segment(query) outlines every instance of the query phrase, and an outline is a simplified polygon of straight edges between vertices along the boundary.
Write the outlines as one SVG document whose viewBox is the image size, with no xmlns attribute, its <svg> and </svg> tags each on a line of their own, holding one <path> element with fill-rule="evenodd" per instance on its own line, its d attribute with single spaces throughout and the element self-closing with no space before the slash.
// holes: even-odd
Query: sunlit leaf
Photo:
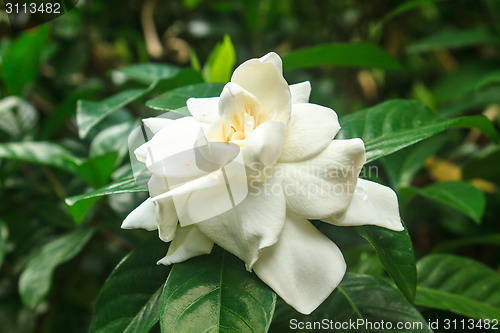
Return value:
<svg viewBox="0 0 500 333">
<path fill-rule="evenodd" d="M 216 46 L 209 56 L 209 57 L 202 71 L 205 81 L 210 82 L 222 82 L 224 83 L 229 81 L 233 70 L 236 59 L 235 51 L 229 35 L 225 35 L 222 42 L 216 45 Z"/>
<path fill-rule="evenodd" d="M 35 309 L 44 299 L 51 288 L 53 271 L 58 266 L 68 261 L 77 255 L 88 241 L 93 233 L 93 229 L 87 229 L 81 228 L 64 235 L 44 245 L 32 259 L 27 264 L 20 277 L 19 284 L 19 291 L 24 304 L 31 309 Z"/>
<path fill-rule="evenodd" d="M 430 255 L 422 259 L 417 263 L 418 275 L 418 286 L 415 304 L 423 306 L 451 311 L 468 317 L 480 319 L 500 319 L 500 275 L 488 267 L 478 262 L 468 258 L 449 255 Z"/>
<path fill-rule="evenodd" d="M 126 257 L 121 261 L 108 278 L 101 289 L 96 304 L 94 314 L 89 331 L 91 333 L 101 332 L 112 333 L 133 333 L 148 332 L 158 321 L 160 313 L 160 296 L 171 267 L 156 265 L 156 261 L 165 255 L 168 245 L 160 241 L 158 237 L 154 236 L 138 246 Z"/>
<path fill-rule="evenodd" d="M 377 45 L 357 43 L 355 44 L 338 44 L 329 44 L 296 50 L 287 54 L 282 57 L 284 68 L 286 70 L 323 66 L 327 65 L 344 67 L 364 67 L 377 68 L 389 70 L 401 70 L 403 67 L 398 60 Z"/>
<path fill-rule="evenodd" d="M 461 181 L 454 181 L 450 182 L 444 182 L 438 183 L 422 188 L 407 188 L 405 189 L 430 199 L 450 206 L 460 211 L 473 219 L 476 223 L 480 223 L 486 204 L 486 199 L 483 193 L 478 189 L 469 183 Z"/>
<path fill-rule="evenodd" d="M 217 332 L 226 331 L 249 332 L 267 332 L 272 318 L 276 301 L 276 294 L 253 274 L 245 270 L 244 263 L 227 252 L 214 250 L 211 255 L 194 258 L 173 267 L 162 294 L 160 324 L 163 332 Z"/>
<path fill-rule="evenodd" d="M 368 240 L 375 250 L 380 260 L 384 267 L 401 291 L 410 302 L 414 302 L 417 281 L 416 260 L 411 240 L 409 235 L 407 229 L 399 232 L 375 226 L 363 226 L 355 228 L 364 238 Z"/>
</svg>

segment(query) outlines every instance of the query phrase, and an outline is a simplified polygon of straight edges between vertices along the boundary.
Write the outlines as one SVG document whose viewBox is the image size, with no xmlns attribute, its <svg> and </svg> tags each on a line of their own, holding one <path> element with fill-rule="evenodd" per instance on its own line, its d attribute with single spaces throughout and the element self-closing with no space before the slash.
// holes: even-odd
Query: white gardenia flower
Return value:
<svg viewBox="0 0 500 333">
<path fill-rule="evenodd" d="M 146 164 L 152 175 L 148 183 L 151 197 L 128 215 L 121 228 L 158 229 L 160 239 L 171 243 L 167 255 L 158 263 L 167 265 L 184 261 L 192 257 L 210 253 L 215 243 L 244 261 L 248 270 L 253 271 L 283 299 L 301 313 L 309 314 L 321 304 L 339 284 L 345 273 L 346 265 L 340 249 L 307 220 L 314 219 L 341 226 L 376 225 L 397 231 L 404 230 L 400 220 L 397 197 L 390 188 L 357 177 L 365 161 L 365 148 L 361 139 L 333 140 L 340 128 L 336 113 L 329 108 L 309 103 L 310 83 L 305 82 L 289 86 L 283 77 L 281 58 L 275 53 L 270 53 L 261 58 L 248 60 L 236 69 L 219 97 L 190 99 L 186 103 L 192 116 L 174 120 L 162 118 L 145 118 L 144 123 L 155 136 L 135 151 L 137 158 Z M 220 142 L 236 149 L 245 177 L 238 177 L 242 170 L 222 172 L 237 169 L 238 163 L 232 157 L 204 173 L 186 161 L 193 158 L 194 154 L 180 158 L 183 166 L 174 157 L 198 148 L 200 140 L 205 143 Z M 238 184 L 245 183 L 245 192 L 233 194 L 233 205 L 219 211 L 228 186 L 228 173 Z M 158 168 L 158 161 L 177 161 L 172 164 L 164 162 Z"/>
</svg>

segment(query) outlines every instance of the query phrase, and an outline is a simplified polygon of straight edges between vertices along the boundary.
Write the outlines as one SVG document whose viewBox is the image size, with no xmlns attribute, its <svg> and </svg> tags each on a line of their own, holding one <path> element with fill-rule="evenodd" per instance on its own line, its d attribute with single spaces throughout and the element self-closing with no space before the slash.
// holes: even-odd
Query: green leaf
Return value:
<svg viewBox="0 0 500 333">
<path fill-rule="evenodd" d="M 475 90 L 480 90 L 485 88 L 491 85 L 496 85 L 500 84 L 500 71 L 496 71 L 486 75 L 482 78 L 479 81 L 476 85 Z"/>
<path fill-rule="evenodd" d="M 495 104 L 500 103 L 500 90 L 496 87 L 491 88 L 462 95 L 462 97 L 457 100 L 450 103 L 440 109 L 440 114 L 447 117 L 452 116 L 463 114 L 468 111 L 473 110 L 482 109 L 487 107 L 491 104 Z"/>
<path fill-rule="evenodd" d="M 134 123 L 129 122 L 125 122 L 120 124 L 114 125 L 107 128 L 98 133 L 91 142 L 89 154 L 91 157 L 95 157 L 113 152 L 118 152 L 119 157 L 124 157 L 128 152 L 128 136 L 132 131 L 134 127 Z"/>
<path fill-rule="evenodd" d="M 489 137 L 493 142 L 498 142 L 498 134 L 490 120 L 483 116 L 469 116 L 451 119 L 440 118 L 423 104 L 419 102 L 407 100 L 391 100 L 367 109 L 356 112 L 341 118 L 342 129 L 338 135 L 338 139 L 361 138 L 365 142 L 367 162 L 373 161 L 379 158 L 397 151 L 441 132 L 451 127 L 475 128 L 479 129 Z"/>
<path fill-rule="evenodd" d="M 20 95 L 26 86 L 37 77 L 42 50 L 47 40 L 48 34 L 48 29 L 44 25 L 38 28 L 24 33 L 16 40 L 12 43 L 9 49 L 3 57 L 1 63 L 3 80 L 5 84 L 8 95 Z"/>
<path fill-rule="evenodd" d="M 30 259 L 20 277 L 19 284 L 19 290 L 23 303 L 29 308 L 33 310 L 44 300 L 50 289 L 53 272 L 56 267 L 66 262 L 75 257 L 89 240 L 93 233 L 93 229 L 87 229 L 81 228 L 64 235 L 44 245 L 34 257 Z"/>
<path fill-rule="evenodd" d="M 372 245 L 385 269 L 401 291 L 410 302 L 414 302 L 417 282 L 417 276 L 415 255 L 410 237 L 406 228 L 404 231 L 399 232 L 375 226 L 355 227 L 359 234 L 365 238 Z"/>
<path fill-rule="evenodd" d="M 462 168 L 462 175 L 464 179 L 470 179 L 479 178 L 488 180 L 493 182 L 500 183 L 500 175 L 497 168 L 491 166 L 500 165 L 500 147 L 491 145 L 490 147 L 485 147 L 481 153 L 474 157 L 469 159 Z"/>
<path fill-rule="evenodd" d="M 392 182 L 394 187 L 408 187 L 416 174 L 421 168 L 427 159 L 429 157 L 437 152 L 444 144 L 448 140 L 448 136 L 444 135 L 439 135 L 415 144 L 411 149 L 404 149 L 383 158 L 382 161 L 386 171 Z"/>
<path fill-rule="evenodd" d="M 420 6 L 432 3 L 445 1 L 447 0 L 411 0 L 405 2 L 390 12 L 384 17 L 383 21 L 387 21 L 394 17 L 404 13 L 412 10 Z"/>
<path fill-rule="evenodd" d="M 275 318 L 271 327 L 271 332 L 287 332 L 291 329 L 298 330 L 299 326 L 295 328 L 291 325 L 298 325 L 316 321 L 321 322 L 327 318 L 327 325 L 332 325 L 329 331 L 352 332 L 362 332 L 366 333 L 375 332 L 433 332 L 428 327 L 427 322 L 413 305 L 409 303 L 401 293 L 385 280 L 375 278 L 369 275 L 347 273 L 338 287 L 313 313 L 307 316 L 298 313 L 286 305 L 276 308 Z M 378 329 L 370 328 L 367 322 L 376 323 L 384 321 L 386 329 Z M 350 326 L 335 329 L 335 324 L 348 323 L 350 322 L 359 323 L 359 326 Z M 413 328 L 397 328 L 397 323 L 412 323 Z M 319 332 L 319 329 L 313 330 L 304 326 L 307 332 Z M 392 329 L 388 329 L 389 322 Z"/>
<path fill-rule="evenodd" d="M 200 84 L 190 85 L 172 90 L 146 102 L 146 105 L 150 108 L 167 112 L 168 111 L 175 111 L 186 106 L 186 101 L 192 97 L 200 98 L 211 97 L 217 97 L 221 94 L 224 84 L 218 83 L 202 83 Z"/>
<path fill-rule="evenodd" d="M 105 332 L 110 333 L 133 333 L 148 332 L 158 321 L 160 313 L 160 295 L 171 267 L 156 265 L 156 261 L 165 255 L 168 245 L 160 241 L 157 236 L 153 236 L 138 246 L 120 262 L 105 282 L 99 293 L 90 327 L 89 333 Z"/>
<path fill-rule="evenodd" d="M 461 181 L 451 181 L 438 183 L 422 188 L 407 188 L 405 189 L 430 199 L 447 205 L 456 209 L 473 219 L 476 223 L 480 223 L 481 219 L 483 215 L 486 203 L 486 199 L 483 193 L 478 189 L 469 183 Z"/>
<path fill-rule="evenodd" d="M 84 161 L 79 167 L 79 174 L 87 180 L 94 188 L 97 187 L 103 186 L 109 182 L 109 179 L 114 170 L 117 159 L 117 152 L 112 152 L 99 156 L 93 157 Z"/>
<path fill-rule="evenodd" d="M 108 185 L 93 191 L 71 197 L 66 198 L 65 202 L 72 216 L 78 224 L 82 221 L 87 211 L 98 198 L 113 194 L 138 192 L 147 191 L 147 188 L 139 187 L 136 183 L 134 177 L 129 176 L 115 181 Z"/>
<path fill-rule="evenodd" d="M 80 164 L 82 163 L 82 160 L 74 156 L 72 153 L 62 146 L 55 143 L 47 142 L 18 142 L 14 143 L 0 143 L 0 159 L 9 159 L 51 166 L 74 173 L 78 173 Z"/>
<path fill-rule="evenodd" d="M 474 245 L 491 245 L 500 246 L 500 234 L 487 234 L 483 235 L 467 237 L 445 241 L 442 241 L 433 248 L 433 252 L 448 252 L 456 250 L 460 250 L 467 246 Z"/>
<path fill-rule="evenodd" d="M 15 96 L 10 96 L 0 100 L 0 130 L 8 134 L 12 138 L 21 136 L 24 134 L 30 133 L 34 128 L 38 119 L 38 113 L 32 104 L 22 99 Z"/>
<path fill-rule="evenodd" d="M 435 34 L 418 41 L 411 43 L 406 49 L 408 53 L 415 53 L 431 51 L 444 48 L 446 49 L 461 48 L 473 46 L 481 44 L 498 43 L 498 40 L 485 29 L 472 29 L 474 30 L 452 31 L 446 31 Z"/>
<path fill-rule="evenodd" d="M 267 332 L 273 315 L 276 302 L 276 294 L 253 274 L 245 270 L 243 262 L 228 253 L 214 249 L 211 255 L 194 258 L 186 262 L 174 265 L 165 286 L 162 296 L 160 322 L 162 332 L 219 332 L 223 331 L 248 332 Z"/>
<path fill-rule="evenodd" d="M 80 138 L 85 138 L 92 128 L 106 117 L 127 105 L 143 97 L 145 93 L 147 93 L 148 89 L 130 89 L 121 92 L 104 100 L 99 102 L 95 102 L 83 100 L 79 100 L 77 106 L 77 118 L 76 116 Z"/>
<path fill-rule="evenodd" d="M 422 306 L 446 310 L 472 318 L 483 319 L 489 319 L 500 318 L 500 275 L 488 267 L 474 260 L 468 258 L 442 254 L 426 256 L 417 263 L 418 273 L 418 285 L 415 303 Z"/>
<path fill-rule="evenodd" d="M 79 100 L 77 106 L 77 116 L 76 118 L 78 126 L 80 138 L 85 138 L 93 127 L 105 118 L 111 114 L 131 103 L 151 94 L 160 93 L 174 88 L 179 86 L 201 82 L 201 77 L 197 72 L 191 69 L 180 70 L 174 77 L 162 78 L 154 81 L 148 88 L 140 89 L 131 89 L 123 91 L 100 102 L 94 102 L 83 100 Z"/>
<path fill-rule="evenodd" d="M 9 234 L 7 224 L 1 221 L 0 222 L 0 269 L 1 269 L 7 250 L 8 236 Z"/>
<path fill-rule="evenodd" d="M 203 74 L 203 78 L 208 82 L 220 82 L 224 83 L 229 81 L 233 70 L 236 59 L 235 51 L 229 35 L 225 35 L 223 39 L 222 43 L 218 43 L 214 49 L 210 54 L 206 64 L 205 65 L 202 72 Z"/>
<path fill-rule="evenodd" d="M 346 67 L 370 67 L 388 70 L 402 70 L 403 68 L 399 61 L 377 45 L 360 43 L 352 44 L 346 44 L 334 43 L 306 48 L 291 52 L 282 57 L 285 70 L 324 66 L 328 65 Z"/>
<path fill-rule="evenodd" d="M 144 64 L 138 64 L 116 70 L 113 71 L 111 75 L 115 81 L 123 81 L 130 80 L 149 86 L 158 80 L 173 77 L 180 72 L 180 68 L 176 66 L 166 64 L 146 63 Z"/>
</svg>

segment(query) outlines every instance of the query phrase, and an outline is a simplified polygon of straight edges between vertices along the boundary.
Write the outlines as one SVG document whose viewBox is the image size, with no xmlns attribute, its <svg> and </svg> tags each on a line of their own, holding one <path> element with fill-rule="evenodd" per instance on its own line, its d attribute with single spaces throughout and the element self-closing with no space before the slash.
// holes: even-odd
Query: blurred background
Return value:
<svg viewBox="0 0 500 333">
<path fill-rule="evenodd" d="M 50 284 L 48 294 L 36 304 L 20 296 L 20 277 L 29 262 L 43 251 L 53 251 L 57 246 L 47 249 L 46 244 L 75 229 L 75 222 L 65 203 L 66 198 L 104 185 L 126 171 L 128 163 L 126 134 L 138 118 L 159 115 L 140 101 L 133 102 L 102 121 L 83 140 L 79 136 L 75 119 L 78 100 L 100 101 L 135 85 L 121 81 L 115 70 L 135 64 L 150 62 L 197 68 L 207 62 L 214 47 L 228 34 L 234 46 L 237 65 L 246 60 L 273 51 L 283 55 L 298 49 L 329 43 L 373 43 L 384 49 L 403 65 L 402 70 L 385 70 L 377 67 L 324 66 L 286 71 L 285 77 L 290 84 L 310 80 L 312 87 L 311 102 L 333 108 L 340 117 L 391 99 L 401 98 L 421 101 L 437 114 L 445 117 L 484 113 L 498 128 L 500 116 L 500 1 L 489 0 L 419 1 L 419 5 L 405 8 L 402 1 L 390 0 L 365 1 L 347 0 L 234 0 L 228 1 L 188 0 L 165 1 L 145 0 L 80 0 L 76 7 L 54 20 L 30 30 L 10 32 L 5 15 L 0 16 L 0 50 L 1 72 L 0 93 L 0 143 L 41 141 L 57 143 L 79 158 L 96 157 L 113 152 L 112 169 L 104 171 L 103 179 L 87 181 L 48 161 L 37 163 L 44 157 L 17 158 L 3 146 L 0 153 L 0 332 L 87 332 L 100 287 L 116 265 L 138 243 L 152 234 L 145 231 L 120 231 L 121 220 L 145 197 L 145 193 L 128 193 L 110 196 L 94 203 L 82 222 L 97 229 L 92 238 L 75 247 L 73 253 L 66 252 L 48 271 Z M 380 169 L 375 178 L 398 190 L 403 218 L 407 225 L 418 257 L 440 251 L 464 255 L 480 261 L 497 270 L 500 263 L 500 206 L 499 183 L 500 149 L 476 130 L 452 130 L 373 163 Z M 344 249 L 350 271 L 383 274 L 378 262 L 364 240 L 353 233 L 333 228 L 325 231 Z M 466 182 L 472 186 L 473 200 L 479 200 L 479 208 L 469 211 L 460 204 L 445 205 L 434 195 L 410 190 L 448 181 Z M 395 170 L 392 166 L 405 164 L 410 171 Z"/>
</svg>

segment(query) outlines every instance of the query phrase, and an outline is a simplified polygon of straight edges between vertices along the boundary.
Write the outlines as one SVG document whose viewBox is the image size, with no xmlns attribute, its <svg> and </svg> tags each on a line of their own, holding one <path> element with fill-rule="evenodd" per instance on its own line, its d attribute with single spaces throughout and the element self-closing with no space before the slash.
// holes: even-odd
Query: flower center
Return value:
<svg viewBox="0 0 500 333">
<path fill-rule="evenodd" d="M 229 123 L 226 122 L 224 127 L 228 129 L 224 135 L 226 142 L 234 143 L 243 148 L 245 140 L 250 134 L 259 124 L 256 120 L 258 112 L 257 111 L 258 105 L 244 105 L 238 112 L 234 112 L 232 117 Z"/>
</svg>

